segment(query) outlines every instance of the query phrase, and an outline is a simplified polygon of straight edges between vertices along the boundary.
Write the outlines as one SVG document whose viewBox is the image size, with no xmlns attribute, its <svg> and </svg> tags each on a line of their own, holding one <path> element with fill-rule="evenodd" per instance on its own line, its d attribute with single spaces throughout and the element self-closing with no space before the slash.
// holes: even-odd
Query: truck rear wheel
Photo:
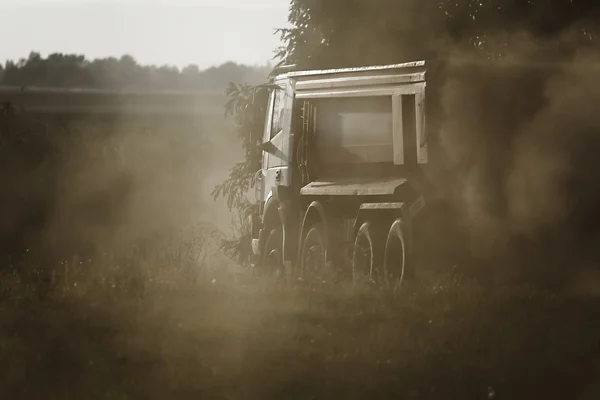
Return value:
<svg viewBox="0 0 600 400">
<path fill-rule="evenodd" d="M 266 276 L 273 277 L 277 279 L 282 279 L 285 275 L 285 270 L 283 260 L 283 234 L 282 227 L 279 226 L 272 229 L 269 234 L 266 241 L 261 261 L 259 272 L 261 276 Z"/>
<path fill-rule="evenodd" d="M 353 248 L 352 263 L 352 272 L 354 285 L 363 283 L 379 284 L 383 283 L 384 279 L 381 263 L 381 250 L 382 240 L 377 234 L 376 230 L 370 222 L 365 222 L 359 229 L 356 236 Z"/>
<path fill-rule="evenodd" d="M 301 256 L 301 262 L 300 279 L 307 282 L 313 282 L 322 281 L 322 277 L 326 266 L 326 238 L 322 223 L 318 222 L 311 226 L 306 235 L 303 242 Z"/>
<path fill-rule="evenodd" d="M 384 257 L 384 270 L 387 283 L 393 288 L 396 289 L 406 280 L 411 276 L 411 271 L 408 257 L 404 232 L 404 225 L 402 220 L 396 220 L 390 228 L 386 242 Z"/>
</svg>

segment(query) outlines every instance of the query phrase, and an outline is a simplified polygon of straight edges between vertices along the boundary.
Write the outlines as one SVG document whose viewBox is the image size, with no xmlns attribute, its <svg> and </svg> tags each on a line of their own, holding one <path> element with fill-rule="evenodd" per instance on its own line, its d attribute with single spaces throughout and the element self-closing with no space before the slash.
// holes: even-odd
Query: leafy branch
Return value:
<svg viewBox="0 0 600 400">
<path fill-rule="evenodd" d="M 242 144 L 244 151 L 244 159 L 236 164 L 230 169 L 228 177 L 225 181 L 215 187 L 212 193 L 213 200 L 224 199 L 230 211 L 236 210 L 233 226 L 234 235 L 222 241 L 221 249 L 227 255 L 241 264 L 246 264 L 250 255 L 250 227 L 248 223 L 248 217 L 255 209 L 256 205 L 252 204 L 247 197 L 248 193 L 255 184 L 254 177 L 261 167 L 261 157 L 262 153 L 259 147 L 262 140 L 267 112 L 269 93 L 279 87 L 271 81 L 257 86 L 245 84 L 230 83 L 226 91 L 227 100 L 225 106 L 225 116 L 233 119 L 236 126 L 236 133 Z"/>
<path fill-rule="evenodd" d="M 237 135 L 241 139 L 244 151 L 244 160 L 232 167 L 226 180 L 214 188 L 212 195 L 215 201 L 224 198 L 230 210 L 244 208 L 247 200 L 247 193 L 254 185 L 254 176 L 261 167 L 261 151 L 258 146 L 261 142 L 265 124 L 265 119 L 268 103 L 268 98 L 270 91 L 279 88 L 272 83 L 268 83 L 256 86 L 251 85 L 230 83 L 226 91 L 227 101 L 225 105 L 225 117 L 232 117 L 237 127 Z"/>
</svg>

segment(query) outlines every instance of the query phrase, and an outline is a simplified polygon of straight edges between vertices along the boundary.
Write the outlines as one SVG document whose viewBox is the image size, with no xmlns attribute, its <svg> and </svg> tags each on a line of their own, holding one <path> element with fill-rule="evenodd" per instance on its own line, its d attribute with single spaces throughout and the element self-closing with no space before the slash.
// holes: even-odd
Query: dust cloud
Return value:
<svg viewBox="0 0 600 400">
<path fill-rule="evenodd" d="M 2 196 L 9 202 L 2 212 L 4 243 L 13 243 L 11 264 L 15 265 L 19 256 L 50 270 L 56 265 L 75 257 L 88 263 L 147 251 L 166 238 L 184 235 L 188 241 L 199 235 L 209 237 L 216 263 L 225 262 L 216 249 L 221 236 L 229 230 L 232 215 L 222 203 L 214 202 L 210 196 L 212 189 L 242 155 L 229 123 L 221 113 L 212 115 L 151 117 L 145 116 L 97 116 L 57 118 L 47 116 L 20 114 L 3 120 L 6 136 L 22 136 L 39 149 L 40 154 L 28 154 L 30 147 L 6 144 L 3 149 L 8 155 L 3 160 L 4 167 L 3 181 L 8 189 Z M 12 201 L 20 198 L 26 199 L 20 203 Z M 222 96 L 216 96 L 215 102 L 222 100 Z"/>
<path fill-rule="evenodd" d="M 450 55 L 449 64 L 467 66 L 461 75 L 445 82 L 440 94 L 442 103 L 440 141 L 445 157 L 445 167 L 457 176 L 456 187 L 446 189 L 458 191 L 472 232 L 471 246 L 474 254 L 481 259 L 494 260 L 501 269 L 535 269 L 536 273 L 551 275 L 552 268 L 575 272 L 581 264 L 589 265 L 598 241 L 598 229 L 590 222 L 597 219 L 596 203 L 600 200 L 597 152 L 600 144 L 599 137 L 600 120 L 596 107 L 600 94 L 600 58 L 595 52 L 572 49 L 568 57 L 553 57 L 557 61 L 540 64 L 539 59 L 548 59 L 548 46 L 523 34 L 519 46 L 501 60 L 494 60 L 491 68 L 477 68 L 477 62 L 458 50 Z"/>
<path fill-rule="evenodd" d="M 187 391 L 186 386 L 197 387 L 214 385 L 216 371 L 207 366 L 218 365 L 229 374 L 239 370 L 245 353 L 251 350 L 244 337 L 256 329 L 268 307 L 267 297 L 260 296 L 260 304 L 249 309 L 237 303 L 237 291 L 223 296 L 222 287 L 233 284 L 238 268 L 218 249 L 223 235 L 228 234 L 233 216 L 223 202 L 214 202 L 211 195 L 214 186 L 227 176 L 230 167 L 243 155 L 231 124 L 221 112 L 190 117 L 89 116 L 64 119 L 41 115 L 17 114 L 1 120 L 3 137 L 0 174 L 5 191 L 0 195 L 8 200 L 0 214 L 3 223 L 0 236 L 10 255 L 0 266 L 0 319 L 12 329 L 0 335 L 0 359 L 9 361 L 0 378 L 0 397 L 25 398 L 65 398 L 77 393 L 95 394 L 101 399 L 125 393 L 164 398 Z M 218 344 L 218 348 L 202 344 L 200 354 L 192 350 L 196 338 Z M 33 302 L 35 310 L 21 314 L 23 303 Z M 129 373 L 143 374 L 144 385 Z M 40 148 L 38 154 L 30 154 L 31 143 Z M 21 146 L 20 138 L 30 141 Z"/>
</svg>

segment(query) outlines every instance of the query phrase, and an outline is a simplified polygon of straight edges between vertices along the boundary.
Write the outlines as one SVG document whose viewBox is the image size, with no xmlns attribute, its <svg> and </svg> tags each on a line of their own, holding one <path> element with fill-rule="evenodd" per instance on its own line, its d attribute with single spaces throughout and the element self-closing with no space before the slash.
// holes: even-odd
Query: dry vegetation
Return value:
<svg viewBox="0 0 600 400">
<path fill-rule="evenodd" d="M 82 265 L 66 265 L 58 284 L 40 299 L 33 284 L 3 277 L 3 300 L 0 310 L 3 329 L 0 335 L 0 355 L 4 368 L 0 383 L 5 398 L 42 398 L 271 399 L 346 398 L 478 399 L 491 398 L 522 399 L 595 399 L 600 393 L 596 361 L 600 355 L 598 300 L 546 293 L 520 287 L 491 289 L 476 283 L 445 278 L 407 287 L 400 293 L 388 293 L 371 290 L 357 291 L 345 286 L 314 288 L 245 283 L 243 275 L 193 271 L 173 263 L 161 268 L 140 262 L 131 264 L 134 269 L 94 266 L 95 273 L 81 272 Z"/>
</svg>

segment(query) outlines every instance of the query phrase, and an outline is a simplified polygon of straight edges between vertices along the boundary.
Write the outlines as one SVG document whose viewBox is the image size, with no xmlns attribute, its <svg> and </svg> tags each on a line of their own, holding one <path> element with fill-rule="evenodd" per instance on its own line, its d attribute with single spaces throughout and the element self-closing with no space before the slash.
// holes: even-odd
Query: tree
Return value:
<svg viewBox="0 0 600 400">
<path fill-rule="evenodd" d="M 376 1 L 356 0 L 292 0 L 289 17 L 292 27 L 278 30 L 284 43 L 276 54 L 288 64 L 296 64 L 300 68 L 319 68 L 386 63 L 442 56 L 457 48 L 489 57 L 498 57 L 521 45 L 524 33 L 528 34 L 531 41 L 546 44 L 544 50 L 555 56 L 567 55 L 582 46 L 596 45 L 597 27 L 600 20 L 600 4 L 592 0 L 552 0 L 548 1 L 532 0 L 527 1 L 505 0 L 429 0 L 380 0 Z"/>
<path fill-rule="evenodd" d="M 247 199 L 248 191 L 255 185 L 254 176 L 261 167 L 261 157 L 262 153 L 258 146 L 261 142 L 264 128 L 269 92 L 277 88 L 271 81 L 264 84 L 255 86 L 251 85 L 230 83 L 226 93 L 228 100 L 225 106 L 226 117 L 233 117 L 237 130 L 237 134 L 242 143 L 245 157 L 230 170 L 229 177 L 221 184 L 216 186 L 212 194 L 215 201 L 221 198 L 225 199 L 230 211 L 235 211 L 234 230 L 234 236 L 223 241 L 222 248 L 230 257 L 236 260 L 241 264 L 245 264 L 249 261 L 250 251 L 250 233 L 247 218 L 254 210 L 255 206 Z"/>
</svg>

